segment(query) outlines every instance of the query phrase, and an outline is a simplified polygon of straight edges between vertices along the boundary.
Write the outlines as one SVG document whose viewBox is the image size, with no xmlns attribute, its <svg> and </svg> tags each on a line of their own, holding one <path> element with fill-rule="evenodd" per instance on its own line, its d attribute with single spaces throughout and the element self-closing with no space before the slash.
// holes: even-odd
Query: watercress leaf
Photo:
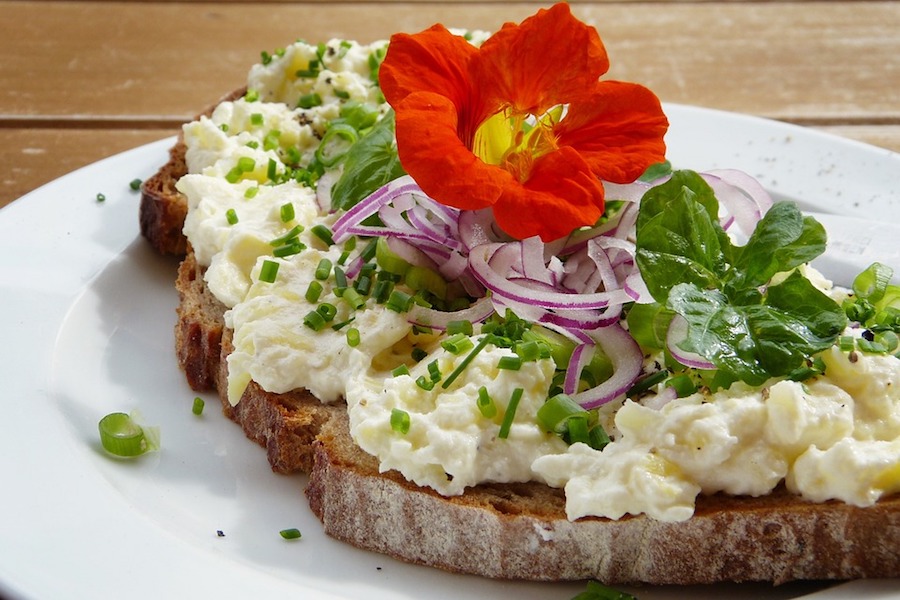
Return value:
<svg viewBox="0 0 900 600">
<path fill-rule="evenodd" d="M 642 200 L 636 242 L 636 259 L 645 282 L 652 296 L 659 302 L 665 302 L 670 289 L 679 283 L 690 282 L 703 289 L 718 287 L 727 267 L 721 242 L 729 243 L 719 235 L 721 228 L 711 216 L 694 191 L 685 185 L 674 189 L 667 189 L 661 194 L 647 194 Z M 669 186 L 670 181 L 660 187 Z"/>
<path fill-rule="evenodd" d="M 846 325 L 846 318 L 841 307 L 818 290 L 797 271 L 783 282 L 769 288 L 757 304 L 735 305 L 719 290 L 702 290 L 690 284 L 675 285 L 669 297 L 669 307 L 687 320 L 689 325 L 687 337 L 681 344 L 684 349 L 698 353 L 715 364 L 723 372 L 752 385 L 760 385 L 769 377 L 788 374 L 804 364 L 806 358 L 829 347 Z"/>
<path fill-rule="evenodd" d="M 825 250 L 826 234 L 823 226 L 810 217 L 804 217 L 793 203 L 779 202 L 773 205 L 761 219 L 746 245 L 736 251 L 731 284 L 735 289 L 748 288 L 764 285 L 778 272 L 788 271 L 817 257 Z"/>
<path fill-rule="evenodd" d="M 344 166 L 342 174 L 331 190 L 332 207 L 336 209 L 347 210 L 366 197 L 387 183 L 405 174 L 398 157 L 394 135 L 394 116 L 392 112 L 386 115 L 349 149 L 344 160 Z"/>
<path fill-rule="evenodd" d="M 763 383 L 770 376 L 757 360 L 756 343 L 752 335 L 746 307 L 732 307 L 722 291 L 702 289 L 692 284 L 685 283 L 673 287 L 669 296 L 668 306 L 688 321 L 688 335 L 679 345 L 685 350 L 697 353 L 713 363 L 721 371 L 731 378 L 755 385 Z"/>
<path fill-rule="evenodd" d="M 792 327 L 795 333 L 801 336 L 806 345 L 804 351 L 809 356 L 830 347 L 847 325 L 847 318 L 845 312 L 836 302 L 819 290 L 805 277 L 796 271 L 780 284 L 769 287 L 766 294 L 766 304 L 776 310 L 790 316 L 796 320 Z"/>
</svg>

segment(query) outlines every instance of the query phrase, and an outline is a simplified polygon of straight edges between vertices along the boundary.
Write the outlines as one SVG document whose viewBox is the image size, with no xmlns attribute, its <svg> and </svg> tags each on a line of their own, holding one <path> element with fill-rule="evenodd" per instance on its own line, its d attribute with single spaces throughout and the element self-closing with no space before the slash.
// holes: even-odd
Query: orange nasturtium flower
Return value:
<svg viewBox="0 0 900 600">
<path fill-rule="evenodd" d="M 547 242 L 567 235 L 576 228 L 596 223 L 604 208 L 603 180 L 618 183 L 633 182 L 650 165 L 665 159 L 664 137 L 668 124 L 654 93 L 636 84 L 600 80 L 610 63 L 597 31 L 574 18 L 566 4 L 558 4 L 526 19 L 519 25 L 507 24 L 477 48 L 439 24 L 418 34 L 393 35 L 379 77 L 384 96 L 395 110 L 398 150 L 401 163 L 426 194 L 444 204 L 468 211 L 492 207 L 496 223 L 509 235 L 521 239 L 537 235 Z"/>
</svg>

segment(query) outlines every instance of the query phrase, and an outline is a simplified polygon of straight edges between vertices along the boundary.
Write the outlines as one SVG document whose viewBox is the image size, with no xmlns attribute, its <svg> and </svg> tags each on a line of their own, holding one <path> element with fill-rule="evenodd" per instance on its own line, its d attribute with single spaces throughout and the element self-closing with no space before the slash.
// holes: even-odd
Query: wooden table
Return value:
<svg viewBox="0 0 900 600">
<path fill-rule="evenodd" d="M 323 2 L 288 3 L 216 2 L 52 2 L 0 2 L 0 206 L 72 170 L 128 148 L 175 134 L 182 123 L 225 92 L 242 84 L 248 66 L 257 60 L 261 50 L 271 50 L 297 39 L 320 40 L 337 37 L 371 41 L 389 36 L 394 31 L 417 31 L 439 21 L 451 26 L 491 30 L 510 20 L 519 21 L 541 5 L 533 3 Z M 578 2 L 573 12 L 599 29 L 612 59 L 611 77 L 644 83 L 666 101 L 748 113 L 806 125 L 900 152 L 900 2 L 786 2 L 754 1 L 705 2 L 683 1 Z"/>
</svg>

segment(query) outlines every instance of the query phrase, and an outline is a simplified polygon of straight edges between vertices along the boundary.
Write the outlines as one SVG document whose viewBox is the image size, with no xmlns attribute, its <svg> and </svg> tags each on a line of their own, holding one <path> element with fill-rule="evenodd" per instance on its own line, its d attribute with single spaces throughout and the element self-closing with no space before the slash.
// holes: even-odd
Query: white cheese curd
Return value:
<svg viewBox="0 0 900 600">
<path fill-rule="evenodd" d="M 859 440 L 851 438 L 844 438 L 824 451 L 814 446 L 798 458 L 792 472 L 786 482 L 789 490 L 815 502 L 822 502 L 833 499 L 863 507 L 873 505 L 882 496 L 900 491 L 900 437 L 890 441 Z"/>
<path fill-rule="evenodd" d="M 684 475 L 675 464 L 642 448 L 633 448 L 623 444 L 613 443 L 601 452 L 581 443 L 571 445 L 566 454 L 546 455 L 535 460 L 533 467 L 551 486 L 565 489 L 567 518 L 573 520 L 586 516 L 601 516 L 617 520 L 626 514 L 644 514 L 662 521 L 684 521 L 693 514 L 695 498 L 700 491 L 699 486 Z"/>
<path fill-rule="evenodd" d="M 895 425 L 900 411 L 893 391 L 900 373 L 900 361 L 892 357 L 860 354 L 854 363 L 836 349 L 825 359 L 854 369 L 856 376 L 843 376 L 840 370 L 806 384 L 783 380 L 759 390 L 737 383 L 730 390 L 708 395 L 698 394 L 670 401 L 657 410 L 628 400 L 616 414 L 615 425 L 621 436 L 600 452 L 573 444 L 565 455 L 538 458 L 533 467 L 553 485 L 565 488 L 569 518 L 591 515 L 614 518 L 642 512 L 660 520 L 681 520 L 692 515 L 694 496 L 722 491 L 734 495 L 764 495 L 784 480 L 793 492 L 811 500 L 837 499 L 861 505 L 869 504 L 882 495 L 900 489 L 900 428 Z M 854 394 L 855 389 L 878 394 L 867 399 Z M 876 429 L 881 435 L 880 441 L 867 441 Z M 868 400 L 875 407 L 859 409 Z"/>
<path fill-rule="evenodd" d="M 317 307 L 306 299 L 305 294 L 320 259 L 326 256 L 336 262 L 340 248 L 335 246 L 327 253 L 311 247 L 287 260 L 281 260 L 276 279 L 271 283 L 255 281 L 245 300 L 226 313 L 226 324 L 234 330 L 234 351 L 229 355 L 228 397 L 233 404 L 237 403 L 251 379 L 267 391 L 280 393 L 306 388 L 324 403 L 336 402 L 343 397 L 348 380 L 360 374 L 383 352 L 406 338 L 411 328 L 405 317 L 370 301 L 364 309 L 355 311 L 353 324 L 360 332 L 360 344 L 354 348 L 348 345 L 345 330 L 336 331 L 329 326 L 317 332 L 303 324 L 304 316 Z M 322 281 L 325 290 L 319 300 L 333 303 L 339 309 L 333 322 L 338 323 L 349 318 L 349 306 L 331 293 L 331 283 Z M 253 272 L 254 281 L 258 275 L 259 263 Z"/>
<path fill-rule="evenodd" d="M 283 53 L 275 56 L 266 64 L 257 64 L 252 67 L 248 76 L 248 89 L 258 92 L 260 99 L 266 102 L 279 102 L 295 108 L 303 97 L 316 92 L 324 105 L 334 107 L 336 99 L 352 98 L 362 102 L 382 103 L 380 91 L 373 81 L 370 57 L 384 50 L 387 41 L 378 41 L 368 45 L 342 40 L 329 40 L 320 51 L 320 46 L 297 42 L 285 48 Z M 319 115 L 325 119 L 330 119 L 338 116 L 336 111 Z"/>
<path fill-rule="evenodd" d="M 269 158 L 276 160 L 279 166 L 279 172 L 283 171 L 284 154 L 291 147 L 308 156 L 318 146 L 319 138 L 309 123 L 300 117 L 303 111 L 289 109 L 286 105 L 277 103 L 248 102 L 242 98 L 232 102 L 223 102 L 216 107 L 210 117 L 202 117 L 198 120 L 184 125 L 183 130 L 186 149 L 185 158 L 189 173 L 202 173 L 224 177 L 235 165 L 240 155 L 255 159 L 257 166 L 253 173 L 247 176 L 262 182 L 266 181 Z"/>
<path fill-rule="evenodd" d="M 352 436 L 362 449 L 379 458 L 382 471 L 394 469 L 416 484 L 430 487 L 445 495 L 459 495 L 468 487 L 483 482 L 520 482 L 535 479 L 531 466 L 534 459 L 545 454 L 563 452 L 567 446 L 558 436 L 544 432 L 536 423 L 536 412 L 546 399 L 555 365 L 548 359 L 524 363 L 519 371 L 500 369 L 496 366 L 501 357 L 514 354 L 510 349 L 498 348 L 488 344 L 445 391 L 439 382 L 431 391 L 425 391 L 415 383 L 419 376 L 429 377 L 427 364 L 436 360 L 443 376 L 449 375 L 467 354 L 454 355 L 442 349 L 437 350 L 410 369 L 410 374 L 392 377 L 390 373 L 372 373 L 367 376 L 351 378 L 348 382 L 347 396 Z M 523 390 L 508 437 L 500 438 L 498 433 L 510 399 L 516 387 Z M 483 385 L 497 408 L 494 418 L 484 417 L 475 402 Z M 393 408 L 405 411 L 410 419 L 409 431 L 404 434 L 392 430 L 390 421 Z"/>
<path fill-rule="evenodd" d="M 232 307 L 243 299 L 250 285 L 250 272 L 260 256 L 272 254 L 273 246 L 269 243 L 297 225 L 309 228 L 318 218 L 318 208 L 314 192 L 309 188 L 292 181 L 276 186 L 259 186 L 247 180 L 232 184 L 220 178 L 203 175 L 187 175 L 178 180 L 177 189 L 187 196 L 189 211 L 185 221 L 184 232 L 191 245 L 199 264 L 208 268 L 203 276 L 213 294 L 228 307 Z M 284 222 L 281 216 L 281 207 L 287 204 L 293 205 L 294 219 Z M 236 223 L 229 223 L 227 214 L 232 209 L 237 219 Z M 246 198 L 246 190 L 257 187 L 255 197 Z"/>
</svg>

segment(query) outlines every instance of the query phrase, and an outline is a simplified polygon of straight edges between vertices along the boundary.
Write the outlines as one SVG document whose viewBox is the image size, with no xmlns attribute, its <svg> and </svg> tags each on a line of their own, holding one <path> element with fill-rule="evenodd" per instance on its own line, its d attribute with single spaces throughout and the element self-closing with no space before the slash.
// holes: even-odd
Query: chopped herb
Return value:
<svg viewBox="0 0 900 600">
<path fill-rule="evenodd" d="M 393 408 L 391 412 L 390 423 L 392 430 L 396 432 L 404 435 L 408 433 L 411 425 L 410 416 L 406 411 L 397 408 Z"/>
<path fill-rule="evenodd" d="M 482 416 L 489 419 L 493 418 L 497 413 L 497 407 L 493 400 L 490 396 L 485 386 L 481 386 L 478 391 L 478 397 L 476 401 L 477 406 Z"/>
<path fill-rule="evenodd" d="M 280 207 L 280 217 L 282 222 L 287 223 L 291 221 L 295 218 L 295 211 L 293 203 L 286 203 Z"/>
<path fill-rule="evenodd" d="M 259 275 L 259 281 L 267 283 L 272 283 L 275 281 L 279 267 L 279 263 L 274 261 L 264 260 L 261 267 Z"/>
<path fill-rule="evenodd" d="M 312 280 L 309 284 L 305 294 L 305 298 L 311 303 L 314 303 L 318 301 L 324 289 L 321 283 L 316 280 Z"/>
<path fill-rule="evenodd" d="M 226 220 L 228 224 L 233 225 L 237 224 L 239 220 L 235 209 L 232 208 L 227 210 L 225 214 Z"/>
<path fill-rule="evenodd" d="M 194 398 L 192 408 L 192 413 L 197 416 L 201 415 L 205 407 L 205 403 L 203 399 L 198 396 Z"/>
<path fill-rule="evenodd" d="M 347 329 L 346 336 L 347 343 L 351 347 L 355 347 L 359 346 L 361 340 L 360 337 L 360 333 L 358 329 L 353 327 Z"/>
<path fill-rule="evenodd" d="M 513 392 L 508 405 L 504 414 L 504 418 L 497 436 L 502 439 L 508 438 L 518 405 L 520 401 L 524 391 L 522 388 L 516 388 Z"/>
<path fill-rule="evenodd" d="M 96 196 L 96 201 L 99 202 L 105 202 L 106 198 L 105 194 L 101 193 L 97 193 Z"/>
<path fill-rule="evenodd" d="M 138 178 L 136 178 L 131 181 L 129 185 L 132 190 L 136 191 L 140 190 L 142 184 L 142 180 Z"/>
<path fill-rule="evenodd" d="M 298 529 L 294 528 L 287 528 L 289 529 L 284 529 L 279 532 L 280 536 L 285 539 L 290 540 L 301 539 L 301 533 Z"/>
</svg>

